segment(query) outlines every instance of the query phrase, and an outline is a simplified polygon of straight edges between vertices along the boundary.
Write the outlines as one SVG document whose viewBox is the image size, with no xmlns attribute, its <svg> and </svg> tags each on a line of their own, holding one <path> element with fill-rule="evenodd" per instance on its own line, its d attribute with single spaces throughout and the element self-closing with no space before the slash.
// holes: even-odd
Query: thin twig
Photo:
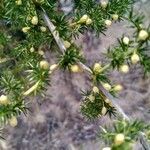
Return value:
<svg viewBox="0 0 150 150">
<path fill-rule="evenodd" d="M 47 14 L 45 13 L 47 12 L 42 12 L 42 14 L 43 18 L 49 29 L 52 33 L 56 41 L 56 42 L 58 45 L 61 51 L 64 52 L 66 51 L 66 49 L 62 41 L 59 36 L 60 35 L 56 33 L 58 32 L 54 32 L 55 27 L 51 21 L 50 20 Z M 129 119 L 129 118 L 120 107 L 121 106 L 117 105 L 115 101 L 117 100 L 115 99 L 114 98 L 108 91 L 107 93 L 107 89 L 106 91 L 100 83 L 100 89 L 103 94 L 109 99 L 112 100 L 113 105 L 115 106 L 120 114 L 122 114 L 123 118 L 127 119 L 128 121 Z M 91 74 L 92 74 L 92 70 L 87 66 L 81 62 L 78 62 L 78 63 L 83 69 L 84 70 Z"/>
</svg>

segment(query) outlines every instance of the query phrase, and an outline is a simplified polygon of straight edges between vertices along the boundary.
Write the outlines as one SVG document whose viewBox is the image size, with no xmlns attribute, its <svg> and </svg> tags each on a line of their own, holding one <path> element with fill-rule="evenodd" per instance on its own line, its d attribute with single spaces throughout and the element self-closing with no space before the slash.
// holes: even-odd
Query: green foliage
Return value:
<svg viewBox="0 0 150 150">
<path fill-rule="evenodd" d="M 95 84 L 102 83 L 100 82 L 106 83 L 110 83 L 110 81 L 108 77 L 107 76 L 104 71 L 106 71 L 106 68 L 107 70 L 109 66 L 105 66 L 101 69 L 104 69 L 99 72 L 100 73 L 94 72 L 93 68 L 91 68 L 92 72 L 92 79 Z"/>
<path fill-rule="evenodd" d="M 148 125 L 141 121 L 135 120 L 133 121 L 117 120 L 113 122 L 113 126 L 105 126 L 105 128 L 100 127 L 104 131 L 100 131 L 99 136 L 105 141 L 106 145 L 110 145 L 111 146 L 113 150 L 123 150 L 121 149 L 129 150 L 133 149 L 133 147 L 136 142 L 140 136 L 140 132 L 142 132 L 142 131 L 147 134 L 150 129 L 150 125 Z M 124 135 L 124 140 L 122 140 L 122 144 L 120 141 L 120 144 L 115 140 L 118 134 L 120 134 Z M 120 138 L 118 141 L 121 140 Z"/>
<path fill-rule="evenodd" d="M 123 1 L 113 0 L 109 1 L 108 6 L 104 10 L 99 3 L 97 3 L 93 0 L 76 0 L 75 3 L 75 8 L 73 12 L 72 11 L 73 15 L 75 12 L 76 19 L 74 20 L 78 20 L 85 14 L 89 15 L 93 22 L 90 26 L 91 29 L 96 32 L 97 35 L 102 32 L 102 33 L 107 29 L 105 25 L 105 20 L 107 19 L 111 19 L 113 13 L 114 14 L 118 14 L 120 19 L 127 11 L 130 7 L 133 2 L 133 0 L 121 0 Z"/>
<path fill-rule="evenodd" d="M 148 74 L 146 73 L 150 72 L 150 57 L 146 55 L 143 55 L 142 58 L 141 64 L 143 65 L 145 74 Z"/>
<path fill-rule="evenodd" d="M 8 105 L 3 105 L 5 106 L 0 105 L 0 123 L 1 127 L 7 123 L 8 123 L 8 120 L 13 116 L 18 116 L 22 113 L 24 113 L 26 115 L 29 110 L 26 105 L 25 103 L 24 105 L 24 101 L 19 99 L 20 100 L 16 99 L 12 99 L 12 103 Z"/>
<path fill-rule="evenodd" d="M 116 68 L 119 69 L 122 65 L 127 63 L 131 65 L 132 65 L 131 57 L 134 53 L 138 54 L 141 59 L 140 60 L 141 65 L 143 65 L 145 72 L 145 73 L 149 73 L 149 71 L 150 71 L 148 66 L 150 57 L 148 54 L 149 48 L 149 36 L 146 40 L 140 41 L 138 38 L 140 31 L 144 29 L 139 28 L 141 29 L 136 30 L 134 33 L 132 38 L 130 38 L 130 41 L 128 45 L 123 43 L 123 39 L 125 36 L 122 37 L 121 40 L 118 40 L 119 44 L 119 45 L 112 49 L 109 48 L 107 52 L 106 57 L 110 60 L 112 68 Z M 149 32 L 150 28 L 149 27 L 145 30 L 149 35 Z M 135 26 L 134 26 L 135 28 L 137 27 Z"/>
<path fill-rule="evenodd" d="M 9 71 L 5 71 L 1 76 L 1 81 L 0 85 L 3 90 L 4 93 L 13 94 L 13 96 L 19 96 L 20 94 L 21 91 L 22 93 L 22 84 L 23 84 L 21 79 L 18 78 L 12 74 L 13 73 Z"/>
<path fill-rule="evenodd" d="M 83 115 L 87 118 L 91 120 L 91 119 L 95 119 L 102 116 L 107 114 L 108 113 L 110 117 L 113 115 L 115 115 L 115 111 L 116 111 L 114 107 L 112 105 L 110 101 L 106 100 L 106 98 L 104 94 L 102 93 L 96 92 L 96 93 L 93 91 L 89 91 L 81 93 L 83 94 L 83 98 L 81 106 L 81 111 Z"/>
<path fill-rule="evenodd" d="M 99 3 L 94 0 L 75 0 L 73 10 L 68 14 L 65 13 L 58 8 L 59 1 L 53 0 L 4 0 L 0 2 L 0 73 L 0 93 L 7 96 L 10 101 L 7 105 L 0 103 L 0 123 L 5 124 L 13 116 L 18 116 L 22 112 L 26 114 L 28 109 L 27 108 L 26 101 L 28 101 L 31 94 L 37 95 L 42 94 L 44 97 L 44 92 L 49 84 L 50 84 L 49 77 L 56 68 L 49 67 L 47 55 L 55 51 L 57 54 L 56 64 L 53 67 L 57 65 L 61 68 L 71 70 L 71 65 L 81 65 L 83 70 L 90 72 L 90 78 L 94 85 L 100 86 L 103 83 L 111 83 L 111 82 L 107 75 L 111 70 L 116 68 L 119 70 L 121 66 L 127 63 L 131 65 L 133 64 L 131 56 L 136 53 L 139 57 L 140 64 L 144 66 L 145 73 L 150 72 L 149 44 L 150 34 L 150 26 L 146 27 L 140 25 L 144 23 L 144 18 L 141 14 L 137 15 L 131 7 L 133 0 L 110 0 L 105 8 Z M 105 56 L 107 60 L 105 64 L 99 70 L 97 74 L 92 67 L 89 68 L 83 64 L 85 60 L 81 54 L 81 47 L 77 47 L 73 42 L 74 38 L 78 38 L 80 34 L 83 34 L 88 31 L 94 32 L 97 36 L 106 31 L 108 27 L 106 21 L 107 19 L 111 23 L 122 20 L 126 20 L 131 23 L 131 27 L 134 28 L 134 32 L 128 43 L 126 44 L 123 39 L 125 35 L 118 41 L 118 45 L 114 48 L 110 48 Z M 99 89 L 95 93 L 94 89 L 87 92 L 83 92 L 83 100 L 81 104 L 81 111 L 86 118 L 90 119 L 95 119 L 101 116 L 108 114 L 110 117 L 116 113 L 116 109 L 108 98 L 105 93 L 109 92 L 114 95 L 113 87 L 112 89 L 106 91 Z M 139 130 L 148 129 L 143 123 L 134 121 L 136 122 L 117 122 L 114 126 L 114 130 L 108 132 L 102 136 L 111 142 L 112 142 L 116 133 L 124 133 L 126 137 L 125 145 L 130 143 L 132 139 L 137 137 Z M 69 48 L 66 47 L 64 52 L 57 44 L 62 41 L 71 41 Z M 50 24 L 45 21 L 43 15 L 47 15 L 50 19 Z M 139 39 L 140 30 L 144 30 L 146 38 L 142 35 Z M 41 61 L 46 61 L 46 69 L 41 66 Z M 59 40 L 55 42 L 56 38 L 53 32 L 58 33 Z M 113 14 L 118 15 L 118 19 L 114 20 Z M 51 28 L 51 23 L 55 27 L 49 32 Z M 120 145 L 120 150 L 126 146 Z M 87 16 L 86 20 L 81 17 Z M 87 23 L 88 18 L 90 21 Z"/>
<path fill-rule="evenodd" d="M 82 63 L 83 61 L 83 57 L 81 55 L 79 50 L 74 48 L 75 47 L 72 47 L 68 49 L 64 52 L 65 53 L 60 56 L 59 64 L 61 68 L 65 69 L 69 68 L 68 69 L 72 66 L 71 65 L 77 64 L 76 63 L 81 61 Z"/>
</svg>

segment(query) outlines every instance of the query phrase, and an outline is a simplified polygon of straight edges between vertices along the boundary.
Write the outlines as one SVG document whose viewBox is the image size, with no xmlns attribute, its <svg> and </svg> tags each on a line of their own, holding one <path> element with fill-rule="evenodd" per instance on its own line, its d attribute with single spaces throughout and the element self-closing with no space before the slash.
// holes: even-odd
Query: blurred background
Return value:
<svg viewBox="0 0 150 150">
<path fill-rule="evenodd" d="M 7 126 L 4 130 L 6 141 L 1 141 L 1 146 L 0 150 L 70 150 L 101 150 L 104 144 L 97 136 L 99 127 L 99 125 L 109 124 L 111 122 L 108 117 L 104 117 L 92 122 L 87 121 L 80 112 L 81 90 L 88 89 L 91 83 L 85 73 L 77 73 L 73 74 L 66 71 L 58 70 L 52 75 L 51 80 L 51 87 L 48 87 L 47 92 L 47 97 L 44 99 L 40 97 L 32 98 L 31 99 L 32 104 L 30 104 L 31 110 L 27 116 L 22 115 L 18 121 L 18 126 L 14 128 Z M 127 114 L 135 119 L 136 118 L 143 120 L 147 122 L 150 120 L 150 79 L 143 77 L 143 69 L 138 65 L 134 65 L 136 66 L 132 66 L 129 73 L 125 75 L 120 74 L 116 71 L 111 72 L 109 75 L 112 82 L 116 84 L 119 83 L 124 87 L 123 91 L 119 93 L 119 103 Z M 109 46 L 113 47 L 117 42 L 117 38 L 121 37 L 122 33 L 128 36 L 133 32 L 128 27 L 126 22 L 121 22 L 112 25 L 106 33 L 106 36 L 102 35 L 98 38 L 97 38 L 89 32 L 81 36 L 79 40 L 76 41 L 78 44 L 83 46 L 84 55 L 87 61 L 87 65 L 93 65 L 94 62 L 99 61 L 105 62 L 102 53 L 106 52 L 106 51 Z M 150 0 L 138 0 L 135 5 L 137 10 L 143 12 L 146 16 L 145 24 L 150 23 Z M 71 0 L 61 0 L 63 9 L 66 13 L 71 11 L 72 5 Z M 143 150 L 138 144 L 135 150 Z"/>
</svg>

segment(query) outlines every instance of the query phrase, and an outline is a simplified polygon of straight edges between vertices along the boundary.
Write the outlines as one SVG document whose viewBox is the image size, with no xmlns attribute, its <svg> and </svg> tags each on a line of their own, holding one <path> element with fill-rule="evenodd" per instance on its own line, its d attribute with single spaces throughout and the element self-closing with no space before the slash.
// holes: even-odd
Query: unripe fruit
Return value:
<svg viewBox="0 0 150 150">
<path fill-rule="evenodd" d="M 112 21 L 110 20 L 105 20 L 105 23 L 107 27 L 111 26 L 112 25 Z"/>
<path fill-rule="evenodd" d="M 86 21 L 86 25 L 90 25 L 92 23 L 92 19 L 88 18 Z"/>
<path fill-rule="evenodd" d="M 111 85 L 107 83 L 104 83 L 102 84 L 105 89 L 109 91 L 110 89 L 111 91 Z"/>
<path fill-rule="evenodd" d="M 92 94 L 90 96 L 89 94 L 89 99 L 92 103 L 95 99 L 95 98 Z"/>
<path fill-rule="evenodd" d="M 28 16 L 27 17 L 26 19 L 28 20 L 28 21 L 32 19 L 30 15 Z"/>
<path fill-rule="evenodd" d="M 131 57 L 131 61 L 134 65 L 135 64 L 140 61 L 140 58 L 138 54 L 134 53 Z"/>
<path fill-rule="evenodd" d="M 35 51 L 34 47 L 31 47 L 30 50 L 30 52 L 34 52 Z"/>
<path fill-rule="evenodd" d="M 71 71 L 75 73 L 80 72 L 80 69 L 78 65 L 72 65 L 70 69 Z"/>
<path fill-rule="evenodd" d="M 7 96 L 5 95 L 1 95 L 0 98 L 0 103 L 1 105 L 5 105 L 9 104 L 9 100 Z"/>
<path fill-rule="evenodd" d="M 106 104 L 107 103 L 108 103 L 112 102 L 108 99 L 105 99 Z"/>
<path fill-rule="evenodd" d="M 122 133 L 118 134 L 115 136 L 115 140 L 114 141 L 115 145 L 120 145 L 124 143 L 125 139 L 125 138 L 124 134 L 120 134 Z"/>
<path fill-rule="evenodd" d="M 126 45 L 128 45 L 130 41 L 128 37 L 124 37 L 123 39 L 123 43 Z"/>
<path fill-rule="evenodd" d="M 112 17 L 114 21 L 117 21 L 119 17 L 118 14 L 113 14 Z"/>
<path fill-rule="evenodd" d="M 93 71 L 96 73 L 100 73 L 101 69 L 102 68 L 100 63 L 95 63 L 93 67 Z"/>
<path fill-rule="evenodd" d="M 114 86 L 113 90 L 117 92 L 124 90 L 123 89 L 122 85 L 118 84 L 119 85 Z"/>
<path fill-rule="evenodd" d="M 106 147 L 101 150 L 111 150 L 111 147 Z"/>
<path fill-rule="evenodd" d="M 112 102 L 108 99 L 103 100 L 108 104 L 110 105 L 108 106 L 112 106 Z"/>
<path fill-rule="evenodd" d="M 84 14 L 86 15 L 84 15 L 80 18 L 79 23 L 85 23 L 88 19 L 89 18 L 88 15 Z"/>
<path fill-rule="evenodd" d="M 66 41 L 64 41 L 64 45 L 66 49 L 70 48 L 71 44 L 70 42 Z"/>
<path fill-rule="evenodd" d="M 106 107 L 103 107 L 101 113 L 103 115 L 105 115 L 107 111 Z"/>
<path fill-rule="evenodd" d="M 26 33 L 30 30 L 30 27 L 23 27 L 22 30 L 25 34 Z"/>
<path fill-rule="evenodd" d="M 108 1 L 101 1 L 100 4 L 103 9 L 105 9 L 107 7 L 108 3 Z"/>
<path fill-rule="evenodd" d="M 50 66 L 50 71 L 54 71 L 56 68 L 57 70 L 58 64 L 54 64 Z"/>
<path fill-rule="evenodd" d="M 44 55 L 44 51 L 40 49 L 39 48 L 38 53 L 39 55 L 43 56 Z"/>
<path fill-rule="evenodd" d="M 95 93 L 99 93 L 99 91 L 98 87 L 94 86 L 93 89 L 94 94 Z"/>
<path fill-rule="evenodd" d="M 45 70 L 49 69 L 49 64 L 46 60 L 42 60 L 41 62 L 40 60 L 40 67 L 41 69 L 45 69 Z"/>
<path fill-rule="evenodd" d="M 139 40 L 143 41 L 147 39 L 149 35 L 147 31 L 143 30 L 142 29 L 139 33 L 138 38 Z"/>
<path fill-rule="evenodd" d="M 16 0 L 15 4 L 16 2 L 16 5 L 22 5 L 22 1 L 20 0 Z"/>
<path fill-rule="evenodd" d="M 38 23 L 38 17 L 37 16 L 33 16 L 31 22 L 33 25 L 37 25 Z"/>
<path fill-rule="evenodd" d="M 18 122 L 16 117 L 14 115 L 9 121 L 10 126 L 14 127 L 17 126 Z"/>
<path fill-rule="evenodd" d="M 128 73 L 129 71 L 129 66 L 127 65 L 123 65 L 120 67 L 120 71 L 123 73 Z"/>
<path fill-rule="evenodd" d="M 46 32 L 46 27 L 42 26 L 41 25 L 40 29 L 42 32 Z"/>
</svg>

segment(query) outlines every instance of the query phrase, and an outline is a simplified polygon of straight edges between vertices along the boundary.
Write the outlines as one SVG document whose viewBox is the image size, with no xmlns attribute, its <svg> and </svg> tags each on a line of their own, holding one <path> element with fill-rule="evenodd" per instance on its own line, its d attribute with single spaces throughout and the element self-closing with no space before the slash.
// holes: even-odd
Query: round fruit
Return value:
<svg viewBox="0 0 150 150">
<path fill-rule="evenodd" d="M 105 23 L 107 27 L 111 26 L 112 25 L 112 21 L 110 20 L 105 20 Z"/>
<path fill-rule="evenodd" d="M 128 45 L 130 41 L 128 37 L 124 37 L 123 39 L 123 43 L 126 45 Z"/>
<path fill-rule="evenodd" d="M 131 57 L 131 61 L 134 65 L 135 64 L 140 61 L 140 58 L 138 54 L 134 53 Z"/>
<path fill-rule="evenodd" d="M 147 39 L 149 35 L 147 31 L 146 30 L 142 30 L 139 32 L 138 39 L 142 41 L 143 41 Z"/>
<path fill-rule="evenodd" d="M 127 65 L 123 65 L 120 67 L 120 71 L 123 73 L 128 73 L 129 71 L 129 66 Z"/>
<path fill-rule="evenodd" d="M 49 64 L 46 60 L 42 60 L 41 62 L 40 60 L 40 68 L 45 69 L 45 70 L 49 69 Z"/>
<path fill-rule="evenodd" d="M 9 120 L 9 124 L 13 127 L 17 126 L 18 122 L 16 117 L 14 116 Z"/>
<path fill-rule="evenodd" d="M 98 87 L 94 86 L 93 89 L 94 94 L 95 93 L 99 93 L 99 91 Z"/>
<path fill-rule="evenodd" d="M 9 100 L 7 96 L 5 95 L 1 95 L 0 98 L 0 103 L 1 105 L 5 105 L 9 104 Z"/>
<path fill-rule="evenodd" d="M 120 133 L 119 135 L 118 133 L 115 137 L 115 140 L 114 141 L 115 145 L 120 145 L 124 143 L 125 139 L 125 138 L 124 134 Z"/>
<path fill-rule="evenodd" d="M 37 16 L 33 16 L 31 22 L 33 25 L 37 25 L 38 23 L 38 17 Z"/>
</svg>

